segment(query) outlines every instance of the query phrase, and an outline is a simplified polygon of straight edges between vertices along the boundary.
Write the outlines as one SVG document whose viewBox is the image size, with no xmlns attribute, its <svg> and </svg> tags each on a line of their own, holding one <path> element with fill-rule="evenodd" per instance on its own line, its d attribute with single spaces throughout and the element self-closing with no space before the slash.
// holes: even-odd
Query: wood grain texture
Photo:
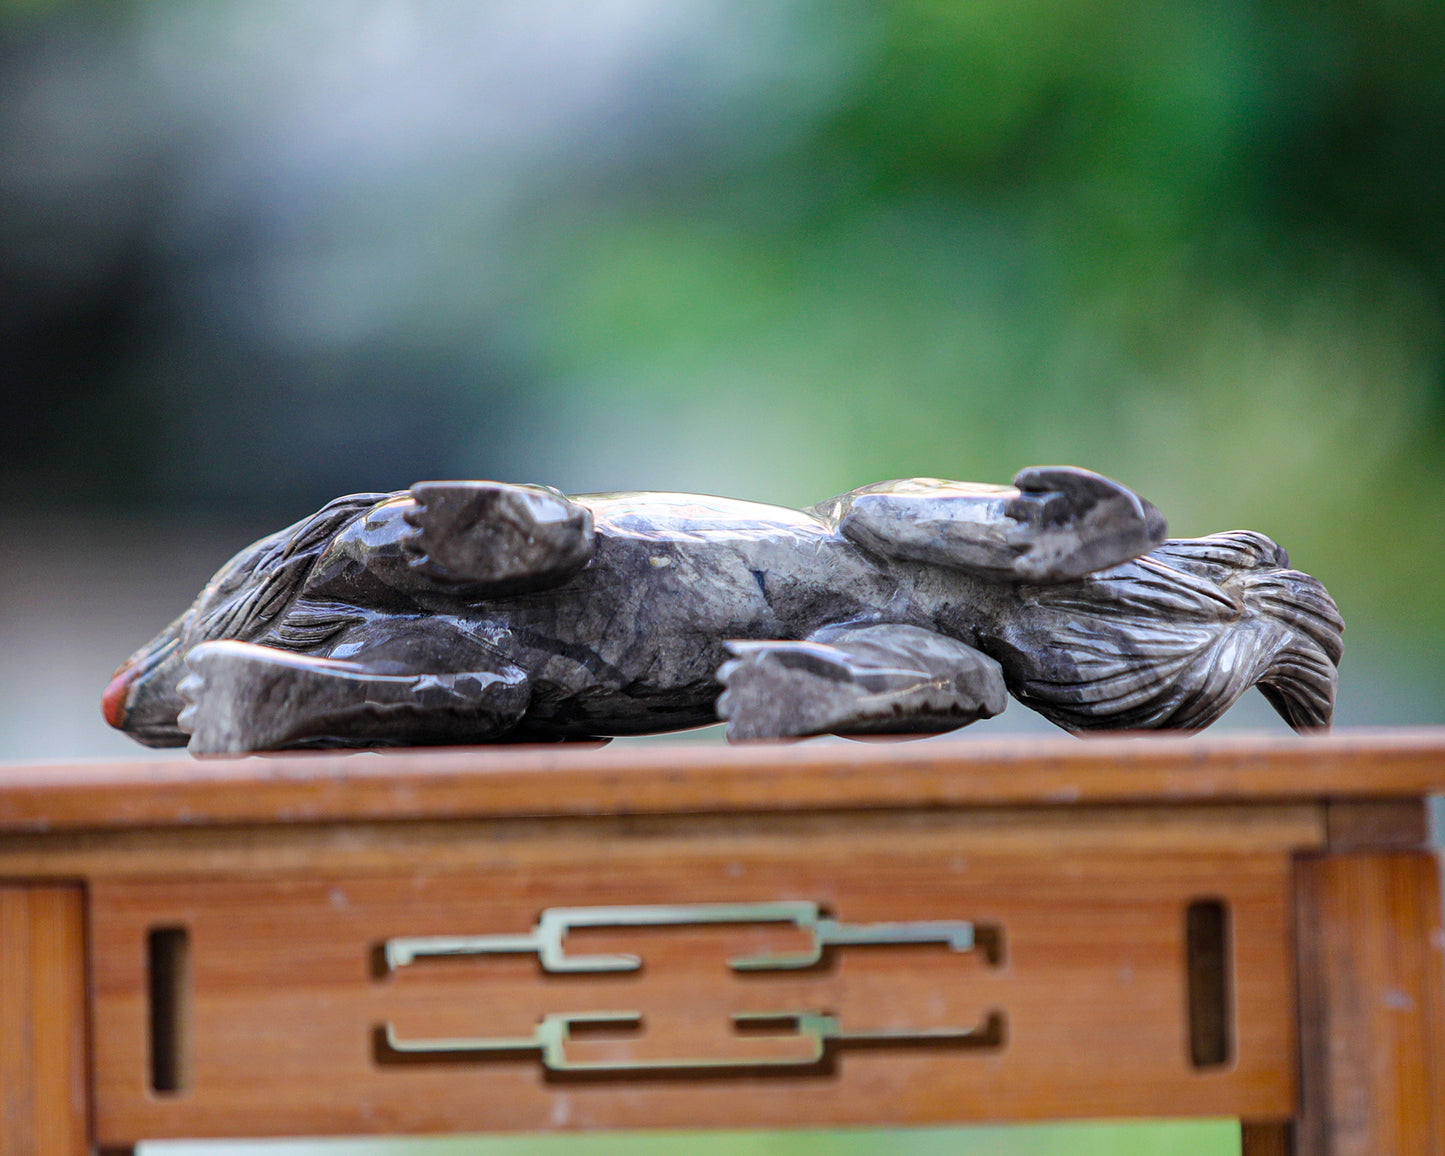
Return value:
<svg viewBox="0 0 1445 1156">
<path fill-rule="evenodd" d="M 1332 800 L 1326 806 L 1326 829 L 1329 848 L 1334 851 L 1423 849 L 1430 841 L 1430 821 L 1428 801 L 1423 798 L 1401 798 L 1397 799 L 1364 799 Z"/>
<path fill-rule="evenodd" d="M 1282 1118 L 1295 1107 L 1290 858 L 1281 854 L 979 854 L 961 837 L 952 849 L 837 833 L 730 848 L 724 844 L 622 839 L 601 856 L 559 844 L 486 872 L 446 873 L 422 869 L 392 876 L 192 881 L 121 881 L 96 886 L 93 903 L 97 1113 L 100 1138 L 113 1145 L 147 1137 L 665 1127 L 873 1125 L 1172 1114 Z M 375 948 L 390 937 L 528 932 L 544 907 L 760 901 L 814 899 L 847 923 L 965 918 L 1002 928 L 1001 963 L 935 946 L 838 948 L 835 967 L 740 976 L 723 965 L 734 953 L 797 946 L 767 927 L 580 931 L 569 951 L 641 951 L 642 974 L 542 975 L 532 955 L 429 961 L 377 979 Z M 997 1011 L 1005 1024 L 1001 1047 L 965 1050 L 899 1046 L 842 1049 L 826 1071 L 588 1080 L 548 1077 L 534 1055 L 388 1066 L 376 1059 L 372 1033 L 389 1020 L 404 1037 L 527 1036 L 544 1013 L 639 1010 L 647 1023 L 638 1039 L 580 1041 L 576 1047 L 631 1058 L 750 1054 L 791 1044 L 735 1037 L 727 1026 L 732 1012 L 829 1011 L 851 1030 L 970 1027 Z M 1234 1062 L 1200 1069 L 1190 1063 L 1185 951 L 1186 910 L 1201 895 L 1228 903 L 1232 929 Z M 185 1091 L 159 1096 L 147 1088 L 145 942 L 154 926 L 185 926 L 191 934 L 191 1059 Z"/>
<path fill-rule="evenodd" d="M 542 872 L 561 852 L 569 862 L 589 855 L 604 863 L 616 845 L 630 839 L 634 854 L 664 861 L 680 847 L 720 846 L 743 862 L 756 849 L 766 854 L 781 841 L 846 835 L 953 853 L 963 841 L 973 852 L 993 855 L 1084 852 L 1166 854 L 1182 848 L 1208 853 L 1287 853 L 1325 847 L 1324 808 L 1317 803 L 1069 807 L 793 812 L 447 820 L 310 824 L 202 826 L 11 834 L 0 840 L 0 878 L 85 878 L 100 880 L 170 876 L 190 879 L 244 875 L 362 874 L 515 869 L 520 863 Z"/>
<path fill-rule="evenodd" d="M 89 1151 L 86 1069 L 86 1010 L 83 905 L 80 887 L 0 885 L 0 1151 L 9 1156 L 85 1156 Z"/>
<path fill-rule="evenodd" d="M 1246 1156 L 1445 1153 L 1445 994 L 1437 864 L 1418 850 L 1424 794 L 1445 791 L 1445 729 L 1310 738 L 1124 739 L 857 746 L 426 751 L 0 769 L 0 953 L 0 1153 L 85 1151 L 85 921 L 80 890 L 47 881 L 81 879 L 90 897 L 96 1136 L 117 1152 L 144 1138 L 642 1127 L 849 1125 L 1102 1116 L 1240 1116 Z M 1004 928 L 1001 965 L 937 948 L 847 948 L 830 969 L 743 979 L 723 966 L 735 928 L 576 933 L 580 949 L 642 950 L 648 965 L 639 978 L 544 976 L 520 959 L 435 961 L 378 979 L 374 949 L 390 936 L 526 932 L 546 906 L 777 901 L 814 899 L 847 923 L 968 918 Z M 525 1033 L 546 1012 L 617 1010 L 621 1000 L 648 1018 L 641 1036 L 576 1040 L 576 1047 L 620 1056 L 793 1046 L 731 1034 L 728 1013 L 814 1007 L 854 1027 L 956 1027 L 998 1010 L 1006 1027 L 998 1048 L 845 1047 L 824 1071 L 616 1081 L 549 1077 L 534 1057 L 397 1065 L 378 1062 L 371 1034 L 384 1021 L 413 1036 Z M 1186 912 L 1199 902 L 1228 906 L 1230 1062 L 1196 1067 L 1191 1061 Z M 169 1095 L 151 1089 L 146 943 L 154 928 L 185 927 L 191 943 L 185 1088 Z M 1295 1024 L 1297 968 L 1304 1043 Z"/>
<path fill-rule="evenodd" d="M 1307 1156 L 1441 1156 L 1445 1148 L 1445 935 L 1442 931 L 1439 863 L 1430 852 L 1340 854 L 1302 857 L 1298 872 L 1303 1113 L 1299 1125 L 1299 1151 Z"/>
<path fill-rule="evenodd" d="M 870 744 L 762 745 L 733 748 L 674 745 L 592 750 L 546 747 L 273 756 L 221 760 L 0 767 L 0 831 L 413 818 L 761 811 L 864 808 L 1413 797 L 1445 792 L 1445 727 L 1415 730 L 1341 732 L 1318 736 L 1148 737 L 874 745 Z"/>
</svg>

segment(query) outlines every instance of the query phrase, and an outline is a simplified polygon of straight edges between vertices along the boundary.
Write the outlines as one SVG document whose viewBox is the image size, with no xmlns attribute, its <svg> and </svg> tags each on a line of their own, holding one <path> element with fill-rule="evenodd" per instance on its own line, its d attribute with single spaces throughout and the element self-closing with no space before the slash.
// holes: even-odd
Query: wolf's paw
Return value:
<svg viewBox="0 0 1445 1156">
<path fill-rule="evenodd" d="M 1007 533 L 1010 545 L 1022 551 L 1014 562 L 1015 573 L 1028 582 L 1063 582 L 1122 563 L 1164 543 L 1168 531 L 1162 514 L 1151 504 L 1121 484 L 1096 473 L 1073 467 L 1034 467 L 1021 471 L 1012 483 L 1021 493 L 1005 503 L 1005 513 L 1018 524 Z"/>
<path fill-rule="evenodd" d="M 809 642 L 728 642 L 726 647 L 734 657 L 720 668 L 717 676 L 725 688 L 716 705 L 719 718 L 727 722 L 727 737 L 730 742 L 824 734 L 850 715 L 861 692 L 848 663 L 828 646 Z"/>
<path fill-rule="evenodd" d="M 272 749 L 287 745 L 305 730 L 305 720 L 324 714 L 350 700 L 351 695 L 338 695 L 337 674 L 347 669 L 344 663 L 328 663 L 325 675 L 313 669 L 319 662 L 287 652 L 236 640 L 223 640 L 196 645 L 186 656 L 187 673 L 176 687 L 184 704 L 177 721 L 180 729 L 190 734 L 189 749 L 194 754 L 230 754 Z"/>
<path fill-rule="evenodd" d="M 479 588 L 479 592 L 493 597 L 555 586 L 585 567 L 596 548 L 590 511 L 548 487 L 510 485 L 488 481 L 421 482 L 410 488 L 414 506 L 402 515 L 411 528 L 403 542 L 413 569 L 438 582 Z"/>
<path fill-rule="evenodd" d="M 727 738 L 734 741 L 834 733 L 848 735 L 919 735 L 946 732 L 1002 712 L 1007 700 L 999 663 L 963 643 L 913 625 L 885 624 L 828 628 L 808 641 L 727 642 L 732 658 L 717 673 L 725 688 L 717 704 L 718 716 L 728 722 Z"/>
</svg>

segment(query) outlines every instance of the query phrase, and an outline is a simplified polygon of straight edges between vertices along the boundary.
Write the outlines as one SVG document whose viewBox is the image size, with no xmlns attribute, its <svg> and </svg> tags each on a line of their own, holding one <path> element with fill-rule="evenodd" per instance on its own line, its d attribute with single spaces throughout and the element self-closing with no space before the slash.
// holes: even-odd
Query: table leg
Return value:
<svg viewBox="0 0 1445 1156">
<path fill-rule="evenodd" d="M 1297 868 L 1302 1103 L 1296 1136 L 1299 1156 L 1445 1156 L 1445 935 L 1442 931 L 1439 863 L 1429 851 L 1346 852 L 1302 857 Z"/>
<path fill-rule="evenodd" d="M 0 1151 L 12 1156 L 87 1156 L 90 1150 L 86 1050 L 86 1006 L 83 890 L 78 886 L 52 885 L 32 886 L 0 884 L 0 1094 Z"/>
</svg>

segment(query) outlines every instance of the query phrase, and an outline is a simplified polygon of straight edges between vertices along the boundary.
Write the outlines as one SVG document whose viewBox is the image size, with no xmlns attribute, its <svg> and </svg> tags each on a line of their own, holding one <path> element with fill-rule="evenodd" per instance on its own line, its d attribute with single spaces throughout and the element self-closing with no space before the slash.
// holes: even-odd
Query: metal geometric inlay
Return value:
<svg viewBox="0 0 1445 1156">
<path fill-rule="evenodd" d="M 762 903 L 613 906 L 545 909 L 530 933 L 400 938 L 386 940 L 382 953 L 388 971 L 395 971 L 426 957 L 534 953 L 545 971 L 553 973 L 593 973 L 635 971 L 643 966 L 640 957 L 629 954 L 567 955 L 564 942 L 569 931 L 579 928 L 781 923 L 806 932 L 810 941 L 803 951 L 735 957 L 727 963 L 736 972 L 806 969 L 821 962 L 830 947 L 940 943 L 960 953 L 977 947 L 974 924 L 957 920 L 845 924 L 827 916 L 815 901 L 775 901 Z M 549 1072 L 591 1074 L 817 1067 L 835 1046 L 997 1046 L 1002 1043 L 1003 1016 L 994 1011 L 978 1027 L 845 1031 L 834 1014 L 812 1008 L 738 1013 L 731 1016 L 735 1031 L 766 1040 L 804 1040 L 806 1045 L 794 1054 L 779 1056 L 582 1061 L 566 1055 L 575 1026 L 633 1029 L 642 1026 L 643 1014 L 632 1010 L 545 1014 L 530 1036 L 400 1039 L 389 1022 L 378 1031 L 377 1049 L 386 1058 L 479 1054 L 535 1053 Z M 758 1031 L 769 1026 L 782 1028 L 775 1034 Z"/>
</svg>

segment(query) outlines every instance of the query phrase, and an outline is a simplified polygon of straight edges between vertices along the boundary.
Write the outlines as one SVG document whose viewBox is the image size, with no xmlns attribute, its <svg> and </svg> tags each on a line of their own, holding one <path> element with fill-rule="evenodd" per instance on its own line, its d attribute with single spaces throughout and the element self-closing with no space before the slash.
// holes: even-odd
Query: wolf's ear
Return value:
<svg viewBox="0 0 1445 1156">
<path fill-rule="evenodd" d="M 1161 544 L 1166 538 L 1166 523 L 1157 509 L 1121 484 L 1089 471 L 1070 467 L 1037 467 L 1020 472 L 1011 488 L 912 478 L 865 487 L 816 508 L 820 515 L 831 518 L 844 536 L 879 556 L 959 569 L 997 582 L 1060 583 L 1127 561 Z"/>
</svg>

